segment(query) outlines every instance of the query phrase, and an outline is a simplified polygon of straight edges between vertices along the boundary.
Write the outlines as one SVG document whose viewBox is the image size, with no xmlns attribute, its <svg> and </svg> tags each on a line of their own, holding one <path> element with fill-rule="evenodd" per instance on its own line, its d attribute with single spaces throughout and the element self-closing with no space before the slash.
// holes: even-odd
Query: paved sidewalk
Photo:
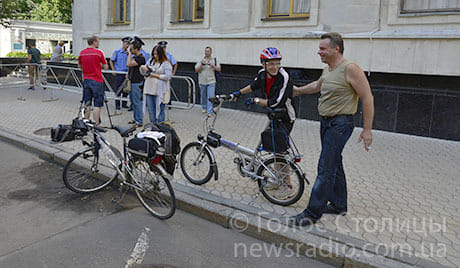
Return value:
<svg viewBox="0 0 460 268">
<path fill-rule="evenodd" d="M 460 261 L 460 153 L 460 142 L 412 136 L 374 130 L 374 139 L 373 150 L 368 153 L 357 142 L 360 129 L 356 128 L 343 153 L 345 171 L 347 175 L 348 186 L 349 210 L 346 217 L 326 215 L 316 225 L 322 229 L 381 245 L 380 250 L 400 250 L 408 254 L 450 267 L 459 267 Z M 192 185 L 182 175 L 180 169 L 175 172 L 175 182 L 196 190 L 251 208 L 261 214 L 268 213 L 279 217 L 294 215 L 302 211 L 306 206 L 316 174 L 316 167 L 320 151 L 319 122 L 298 119 L 294 126 L 293 137 L 304 156 L 300 164 L 311 184 L 306 186 L 304 195 L 300 201 L 289 207 L 283 207 L 271 204 L 261 194 L 256 200 L 257 184 L 239 175 L 233 160 L 234 156 L 233 152 L 220 148 L 214 150 L 219 168 L 219 181 L 212 180 L 203 186 Z M 59 101 L 43 102 L 50 93 L 38 89 L 26 93 L 26 81 L 9 78 L 0 78 L 0 126 L 13 130 L 25 135 L 32 135 L 49 141 L 49 136 L 40 136 L 33 133 L 37 130 L 62 124 L 69 124 L 77 114 L 80 96 L 60 90 L 53 90 L 53 96 L 59 98 Z M 243 146 L 254 147 L 267 120 L 264 115 L 222 108 L 216 126 L 218 132 L 231 141 L 240 141 Z M 196 139 L 197 134 L 203 132 L 203 117 L 199 104 L 193 110 L 168 109 L 169 117 L 181 139 L 181 147 Z M 126 126 L 128 121 L 132 119 L 132 113 L 124 111 L 122 115 L 112 117 L 113 123 Z M 111 130 L 105 135 L 111 143 L 121 148 L 121 140 L 116 132 Z M 81 141 L 73 141 L 58 145 L 74 151 L 81 148 Z M 103 125 L 109 125 L 105 109 L 103 115 Z M 25 101 L 16 100 L 20 96 L 25 97 Z M 113 112 L 113 101 L 109 106 Z"/>
</svg>

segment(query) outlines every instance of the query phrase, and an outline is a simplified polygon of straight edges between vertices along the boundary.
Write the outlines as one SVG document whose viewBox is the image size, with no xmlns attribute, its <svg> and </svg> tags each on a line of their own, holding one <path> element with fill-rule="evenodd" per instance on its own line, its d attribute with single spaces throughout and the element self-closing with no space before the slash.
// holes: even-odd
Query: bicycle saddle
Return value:
<svg viewBox="0 0 460 268">
<path fill-rule="evenodd" d="M 127 128 L 119 126 L 114 126 L 114 129 L 123 137 L 127 137 L 133 132 L 136 130 L 136 127 L 134 126 L 130 128 Z"/>
</svg>

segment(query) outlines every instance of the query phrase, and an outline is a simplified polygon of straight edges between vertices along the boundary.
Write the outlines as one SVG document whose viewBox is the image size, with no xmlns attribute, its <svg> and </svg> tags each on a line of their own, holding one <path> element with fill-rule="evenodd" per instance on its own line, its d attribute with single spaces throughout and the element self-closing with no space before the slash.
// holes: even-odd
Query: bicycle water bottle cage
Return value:
<svg viewBox="0 0 460 268">
<path fill-rule="evenodd" d="M 220 135 L 212 131 L 208 133 L 207 138 L 207 144 L 215 148 L 219 147 L 221 144 L 221 135 Z"/>
</svg>

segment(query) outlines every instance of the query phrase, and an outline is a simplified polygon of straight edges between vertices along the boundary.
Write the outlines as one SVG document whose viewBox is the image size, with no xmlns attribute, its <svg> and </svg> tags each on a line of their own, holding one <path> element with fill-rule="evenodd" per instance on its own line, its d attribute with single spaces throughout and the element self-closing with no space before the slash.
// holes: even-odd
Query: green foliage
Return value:
<svg viewBox="0 0 460 268">
<path fill-rule="evenodd" d="M 47 22 L 64 23 L 72 24 L 72 0 L 0 0 L 0 25 L 9 26 L 9 20 L 31 20 Z"/>
<path fill-rule="evenodd" d="M 8 53 L 7 53 L 6 57 L 22 58 L 27 58 L 28 56 L 27 52 L 10 52 Z"/>
<path fill-rule="evenodd" d="M 68 23 L 68 24 L 72 23 L 72 0 L 42 0 L 40 4 L 38 5 L 38 9 L 33 9 L 31 19 L 35 20 L 47 22 L 64 23 Z"/>
<path fill-rule="evenodd" d="M 15 1 L 7 0 L 0 0 L 0 24 L 5 26 L 9 26 L 9 20 L 19 19 L 23 19 L 25 20 L 30 19 L 31 15 L 31 11 L 33 7 L 31 3 L 27 0 L 13 0 Z"/>
<path fill-rule="evenodd" d="M 6 57 L 21 58 L 27 58 L 28 56 L 27 52 L 9 52 L 6 56 Z M 68 53 L 64 54 L 63 53 L 63 58 L 66 59 L 78 59 L 78 56 L 75 56 L 71 54 L 66 54 Z M 41 55 L 43 59 L 48 59 L 51 57 L 52 53 L 42 53 Z"/>
</svg>

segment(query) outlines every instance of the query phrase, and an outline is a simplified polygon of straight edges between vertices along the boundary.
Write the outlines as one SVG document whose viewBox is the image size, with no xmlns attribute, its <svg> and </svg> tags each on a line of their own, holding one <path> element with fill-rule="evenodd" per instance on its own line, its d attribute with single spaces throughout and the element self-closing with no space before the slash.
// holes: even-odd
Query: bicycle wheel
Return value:
<svg viewBox="0 0 460 268">
<path fill-rule="evenodd" d="M 140 159 L 135 159 L 131 161 L 133 183 L 141 188 L 141 190 L 134 188 L 137 196 L 142 205 L 154 216 L 160 219 L 168 219 L 175 213 L 176 203 L 175 195 L 172 187 L 168 179 L 163 176 L 161 171 L 154 165 L 150 164 L 144 160 Z"/>
<path fill-rule="evenodd" d="M 256 174 L 265 178 L 264 180 L 258 180 L 259 189 L 264 182 L 265 184 L 261 191 L 265 198 L 272 203 L 283 206 L 288 206 L 298 201 L 301 197 L 304 191 L 304 181 L 303 176 L 297 166 L 281 157 L 272 157 L 264 161 L 264 165 L 260 166 Z"/>
<path fill-rule="evenodd" d="M 75 154 L 69 159 L 64 168 L 63 173 L 63 180 L 65 185 L 71 190 L 78 193 L 91 193 L 99 190 L 110 184 L 118 175 L 115 170 L 106 166 L 100 164 L 101 160 L 98 153 L 94 147 L 90 147 L 85 150 Z"/>
<path fill-rule="evenodd" d="M 202 145 L 197 142 L 193 142 L 188 144 L 183 148 L 180 159 L 181 169 L 184 175 L 188 180 L 194 184 L 200 185 L 208 182 L 211 178 L 213 174 L 213 170 L 211 166 L 211 156 L 209 151 L 205 148 L 200 152 Z"/>
</svg>

